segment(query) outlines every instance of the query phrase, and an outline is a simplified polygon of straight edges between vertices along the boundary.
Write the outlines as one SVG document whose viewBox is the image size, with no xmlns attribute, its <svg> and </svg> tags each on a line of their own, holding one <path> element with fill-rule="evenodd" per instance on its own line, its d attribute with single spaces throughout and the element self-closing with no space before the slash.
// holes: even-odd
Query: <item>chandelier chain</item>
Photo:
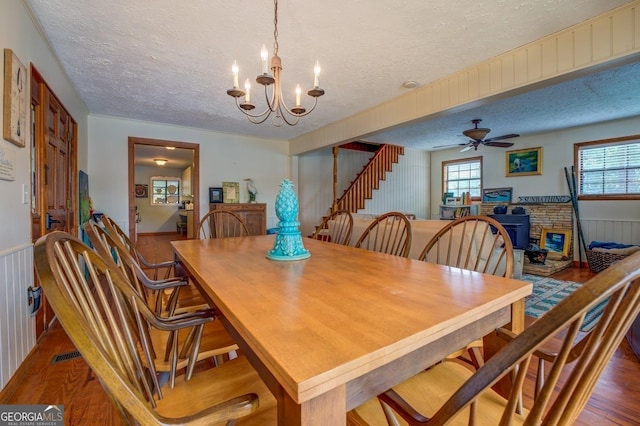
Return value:
<svg viewBox="0 0 640 426">
<path fill-rule="evenodd" d="M 274 55 L 278 56 L 278 26 L 277 28 L 278 20 L 278 1 L 274 0 Z"/>
</svg>

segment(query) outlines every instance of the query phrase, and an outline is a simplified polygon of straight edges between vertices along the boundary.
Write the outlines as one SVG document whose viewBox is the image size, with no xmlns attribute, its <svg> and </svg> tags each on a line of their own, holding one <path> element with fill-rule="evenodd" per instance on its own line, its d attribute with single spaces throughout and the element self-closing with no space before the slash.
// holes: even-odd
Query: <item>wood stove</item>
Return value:
<svg viewBox="0 0 640 426">
<path fill-rule="evenodd" d="M 526 249 L 529 243 L 530 233 L 530 216 L 525 214 L 488 214 L 488 216 L 496 220 L 504 227 L 510 238 L 514 249 Z"/>
</svg>

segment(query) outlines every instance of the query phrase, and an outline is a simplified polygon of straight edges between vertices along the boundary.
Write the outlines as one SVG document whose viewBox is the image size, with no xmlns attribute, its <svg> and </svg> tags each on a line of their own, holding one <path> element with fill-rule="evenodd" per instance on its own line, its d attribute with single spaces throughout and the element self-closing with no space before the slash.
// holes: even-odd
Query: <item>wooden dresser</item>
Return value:
<svg viewBox="0 0 640 426">
<path fill-rule="evenodd" d="M 266 235 L 266 203 L 212 203 L 208 205 L 210 211 L 231 211 L 237 214 L 245 220 L 250 235 Z"/>
</svg>

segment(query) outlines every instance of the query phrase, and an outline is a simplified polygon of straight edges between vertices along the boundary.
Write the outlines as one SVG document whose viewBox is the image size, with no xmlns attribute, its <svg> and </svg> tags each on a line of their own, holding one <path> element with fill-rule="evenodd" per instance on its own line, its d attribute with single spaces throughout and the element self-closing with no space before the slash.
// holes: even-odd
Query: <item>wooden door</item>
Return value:
<svg viewBox="0 0 640 426">
<path fill-rule="evenodd" d="M 70 231 L 74 223 L 74 212 L 72 204 L 73 195 L 71 186 L 73 169 L 70 156 L 72 151 L 70 145 L 73 140 L 69 116 L 53 96 L 47 92 L 48 102 L 44 101 L 48 107 L 46 117 L 45 142 L 44 174 L 46 195 L 45 200 L 46 211 L 45 216 L 45 233 L 57 230 Z"/>
<path fill-rule="evenodd" d="M 50 232 L 60 230 L 77 235 L 77 222 L 76 159 L 77 125 L 46 84 L 37 71 L 32 67 L 31 91 L 32 95 L 32 192 L 32 237 L 33 241 Z M 44 299 L 36 316 L 36 334 L 37 338 L 46 329 L 54 315 L 49 306 Z"/>
</svg>

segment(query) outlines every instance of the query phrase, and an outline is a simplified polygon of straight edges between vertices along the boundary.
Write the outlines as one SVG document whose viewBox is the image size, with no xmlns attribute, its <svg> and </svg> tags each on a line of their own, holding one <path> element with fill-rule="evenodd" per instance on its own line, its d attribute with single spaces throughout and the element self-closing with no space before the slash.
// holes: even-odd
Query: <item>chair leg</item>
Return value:
<svg viewBox="0 0 640 426">
<path fill-rule="evenodd" d="M 194 368 L 197 361 L 198 353 L 200 348 L 200 344 L 204 328 L 204 324 L 202 324 L 197 326 L 197 330 L 192 344 L 191 352 L 188 363 L 186 368 L 185 379 L 186 381 L 190 380 L 193 373 Z"/>
<path fill-rule="evenodd" d="M 174 334 L 173 338 L 171 351 L 170 362 L 170 368 L 169 385 L 172 390 L 175 385 L 175 380 L 177 367 L 178 357 L 178 336 Z"/>
</svg>

